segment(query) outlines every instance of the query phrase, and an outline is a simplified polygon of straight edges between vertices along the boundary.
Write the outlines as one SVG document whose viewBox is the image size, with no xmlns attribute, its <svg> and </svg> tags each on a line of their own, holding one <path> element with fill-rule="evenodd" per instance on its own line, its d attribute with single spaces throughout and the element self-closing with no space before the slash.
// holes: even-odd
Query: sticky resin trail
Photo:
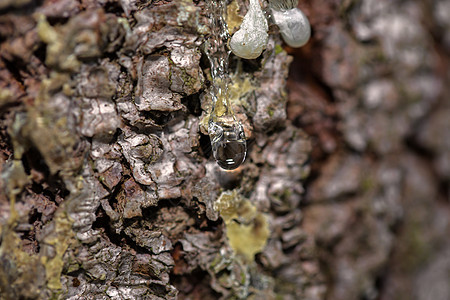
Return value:
<svg viewBox="0 0 450 300">
<path fill-rule="evenodd" d="M 212 83 L 211 94 L 213 103 L 208 126 L 208 132 L 210 137 L 213 155 L 218 165 L 222 168 L 228 170 L 232 170 L 238 167 L 244 162 L 247 151 L 246 139 L 242 125 L 237 119 L 230 104 L 228 87 L 231 81 L 228 72 L 228 63 L 229 51 L 226 50 L 226 43 L 230 37 L 224 17 L 226 10 L 226 1 L 222 0 L 216 1 L 209 0 L 208 3 L 208 8 L 210 19 L 211 34 L 205 45 L 205 52 L 210 62 L 211 66 Z"/>
</svg>

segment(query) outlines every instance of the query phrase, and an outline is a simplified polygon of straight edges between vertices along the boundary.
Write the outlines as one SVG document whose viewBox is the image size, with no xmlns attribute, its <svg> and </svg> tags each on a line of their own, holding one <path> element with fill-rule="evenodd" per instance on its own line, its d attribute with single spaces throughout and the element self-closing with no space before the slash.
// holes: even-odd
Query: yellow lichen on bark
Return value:
<svg viewBox="0 0 450 300">
<path fill-rule="evenodd" d="M 47 285 L 49 289 L 56 290 L 62 288 L 60 279 L 64 264 L 63 256 L 70 245 L 75 243 L 73 230 L 72 229 L 72 222 L 67 215 L 62 206 L 58 212 L 57 212 L 54 220 L 55 224 L 55 229 L 52 235 L 49 236 L 44 239 L 45 244 L 54 247 L 55 252 L 55 256 L 51 258 L 45 256 L 41 257 L 41 261 L 45 268 L 46 272 Z"/>
<path fill-rule="evenodd" d="M 11 299 L 15 297 L 14 288 L 18 286 L 28 288 L 23 294 L 29 297 L 35 297 L 38 293 L 35 282 L 40 280 L 35 276 L 40 267 L 39 261 L 37 256 L 31 255 L 22 250 L 22 242 L 19 235 L 14 231 L 18 224 L 19 215 L 15 207 L 16 197 L 27 183 L 29 179 L 25 172 L 23 165 L 20 160 L 13 160 L 11 164 L 4 170 L 2 175 L 7 181 L 6 189 L 10 203 L 10 214 L 7 223 L 0 227 L 0 260 L 4 262 L 9 262 L 9 266 L 14 266 L 17 271 L 15 275 L 8 272 L 4 268 L 0 268 L 0 299 Z"/>
</svg>

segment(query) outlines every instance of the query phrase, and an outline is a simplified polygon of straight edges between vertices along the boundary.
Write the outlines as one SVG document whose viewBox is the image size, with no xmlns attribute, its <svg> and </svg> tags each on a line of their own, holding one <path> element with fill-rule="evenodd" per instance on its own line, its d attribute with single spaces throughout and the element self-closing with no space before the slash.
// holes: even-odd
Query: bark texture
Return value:
<svg viewBox="0 0 450 300">
<path fill-rule="evenodd" d="M 328 0 L 300 1 L 299 6 L 311 20 L 312 38 L 303 49 L 291 49 L 283 44 L 276 26 L 269 21 L 269 44 L 259 59 L 243 60 L 230 56 L 230 101 L 245 130 L 249 149 L 245 164 L 233 172 L 224 172 L 214 163 L 206 127 L 211 109 L 211 75 L 204 45 L 211 32 L 205 1 L 78 0 L 0 1 L 0 299 L 345 299 L 450 299 L 450 209 L 449 190 L 450 168 L 450 67 L 450 2 L 445 0 L 359 0 L 340 1 Z M 248 1 L 236 0 L 228 2 L 228 28 L 235 32 L 248 8 Z"/>
</svg>

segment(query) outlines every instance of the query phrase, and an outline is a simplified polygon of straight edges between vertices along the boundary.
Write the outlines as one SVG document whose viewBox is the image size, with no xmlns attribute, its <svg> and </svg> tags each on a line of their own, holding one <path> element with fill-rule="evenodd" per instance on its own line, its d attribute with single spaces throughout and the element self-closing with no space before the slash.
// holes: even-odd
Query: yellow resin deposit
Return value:
<svg viewBox="0 0 450 300">
<path fill-rule="evenodd" d="M 226 232 L 230 245 L 236 254 L 242 255 L 248 261 L 254 260 L 254 255 L 262 251 L 270 234 L 267 216 L 260 212 L 252 205 L 250 201 L 241 197 L 235 190 L 231 192 L 223 192 L 214 205 L 215 210 L 219 211 L 226 225 L 227 230 Z"/>
</svg>

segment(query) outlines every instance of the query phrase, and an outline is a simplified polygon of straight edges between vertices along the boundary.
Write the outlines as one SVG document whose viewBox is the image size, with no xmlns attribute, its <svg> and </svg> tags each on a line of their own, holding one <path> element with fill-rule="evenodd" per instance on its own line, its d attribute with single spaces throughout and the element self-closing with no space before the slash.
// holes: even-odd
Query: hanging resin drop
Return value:
<svg viewBox="0 0 450 300">
<path fill-rule="evenodd" d="M 208 124 L 208 133 L 210 137 L 213 155 L 218 165 L 225 170 L 232 170 L 238 168 L 245 160 L 247 149 L 244 130 L 242 124 L 238 121 L 230 104 L 228 89 L 228 81 L 216 80 L 215 91 L 217 92 L 212 94 L 212 103 L 213 105 Z"/>
<path fill-rule="evenodd" d="M 236 117 L 230 103 L 230 97 L 228 88 L 231 83 L 231 79 L 228 70 L 228 61 L 230 52 L 226 50 L 226 44 L 230 37 L 224 17 L 226 10 L 227 0 L 222 0 L 216 1 L 208 0 L 207 7 L 210 18 L 211 33 L 204 45 L 206 55 L 211 63 L 211 78 L 212 76 L 211 94 L 212 106 L 208 123 L 208 133 L 210 137 L 213 155 L 218 165 L 225 170 L 232 170 L 237 168 L 244 162 L 247 151 L 246 141 L 243 127 Z"/>
<path fill-rule="evenodd" d="M 214 121 L 210 121 L 209 126 L 209 133 L 211 140 L 213 155 L 218 165 L 222 168 L 228 170 L 233 170 L 240 166 L 245 160 L 247 150 L 246 147 L 246 142 L 244 132 L 241 124 L 237 123 L 230 126 L 215 123 Z"/>
</svg>

